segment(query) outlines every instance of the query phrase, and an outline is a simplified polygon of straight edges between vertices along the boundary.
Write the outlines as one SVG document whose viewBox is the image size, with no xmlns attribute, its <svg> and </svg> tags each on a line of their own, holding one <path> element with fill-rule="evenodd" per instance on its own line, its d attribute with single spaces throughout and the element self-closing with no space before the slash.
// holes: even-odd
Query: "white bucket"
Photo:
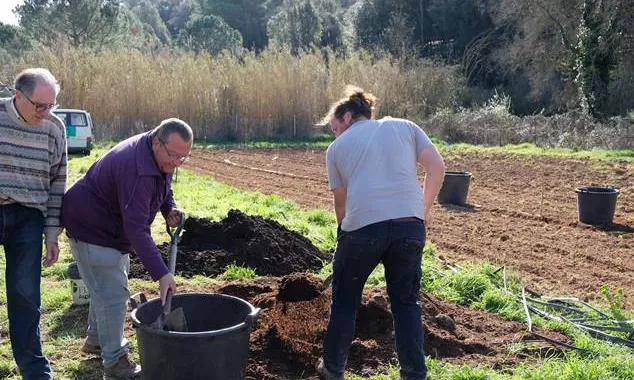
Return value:
<svg viewBox="0 0 634 380">
<path fill-rule="evenodd" d="M 90 294 L 88 289 L 85 285 L 82 279 L 71 279 L 72 296 L 74 304 L 79 305 L 88 304 L 90 301 Z"/>
<path fill-rule="evenodd" d="M 76 263 L 71 263 L 67 270 L 71 283 L 71 290 L 72 294 L 73 304 L 80 305 L 88 304 L 90 301 L 90 294 L 88 289 L 81 278 L 78 268 Z"/>
</svg>

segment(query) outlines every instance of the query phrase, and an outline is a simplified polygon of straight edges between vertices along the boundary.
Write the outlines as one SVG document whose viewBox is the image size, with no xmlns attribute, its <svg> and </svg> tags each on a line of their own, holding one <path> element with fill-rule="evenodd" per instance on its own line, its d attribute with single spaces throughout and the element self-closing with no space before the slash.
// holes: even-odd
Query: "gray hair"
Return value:
<svg viewBox="0 0 634 380">
<path fill-rule="evenodd" d="M 171 134 L 176 133 L 180 136 L 182 140 L 186 142 L 193 141 L 193 132 L 191 128 L 188 124 L 181 120 L 177 118 L 170 118 L 164 120 L 152 131 L 151 136 L 154 138 L 158 138 L 161 142 L 166 143 L 168 139 Z"/>
<path fill-rule="evenodd" d="M 15 90 L 20 90 L 28 96 L 32 96 L 35 89 L 38 83 L 45 83 L 55 88 L 56 95 L 60 92 L 60 87 L 56 79 L 49 70 L 42 68 L 30 68 L 24 70 L 17 75 L 15 79 L 14 86 Z"/>
</svg>

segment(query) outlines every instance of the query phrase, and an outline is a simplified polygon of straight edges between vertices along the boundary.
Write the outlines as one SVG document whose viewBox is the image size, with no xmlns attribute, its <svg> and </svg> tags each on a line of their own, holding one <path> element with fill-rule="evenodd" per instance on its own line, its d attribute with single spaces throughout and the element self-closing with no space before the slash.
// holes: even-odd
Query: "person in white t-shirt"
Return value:
<svg viewBox="0 0 634 380">
<path fill-rule="evenodd" d="M 394 323 L 396 346 L 402 380 L 425 380 L 427 371 L 425 364 L 423 344 L 423 325 L 419 300 L 422 254 L 426 236 L 424 226 L 430 222 L 433 203 L 443 182 L 445 166 L 441 155 L 425 133 L 414 123 L 408 120 L 395 118 L 372 119 L 376 98 L 358 88 L 349 86 L 345 97 L 334 103 L 322 122 L 328 123 L 337 137 L 327 150 L 327 165 L 329 185 L 334 197 L 334 206 L 339 229 L 337 247 L 334 255 L 331 311 L 323 346 L 323 357 L 317 362 L 317 370 L 322 379 L 343 379 L 350 345 L 354 337 L 356 315 L 366 280 L 379 263 L 383 263 Z M 418 164 L 426 171 L 422 189 L 418 179 Z"/>
</svg>

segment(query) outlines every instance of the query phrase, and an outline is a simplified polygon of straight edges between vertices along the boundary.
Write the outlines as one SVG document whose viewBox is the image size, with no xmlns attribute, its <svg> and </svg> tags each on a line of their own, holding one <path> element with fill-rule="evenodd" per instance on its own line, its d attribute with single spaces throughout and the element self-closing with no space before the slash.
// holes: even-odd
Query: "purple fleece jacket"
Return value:
<svg viewBox="0 0 634 380">
<path fill-rule="evenodd" d="M 172 176 L 161 172 L 154 158 L 151 146 L 150 131 L 129 138 L 119 143 L 91 166 L 89 170 L 67 190 L 63 198 L 62 209 L 62 223 L 70 237 L 88 243 L 113 248 L 125 253 L 134 250 L 155 281 L 169 272 L 151 236 L 151 225 L 158 211 L 161 211 L 164 217 L 175 207 L 171 188 Z"/>
</svg>

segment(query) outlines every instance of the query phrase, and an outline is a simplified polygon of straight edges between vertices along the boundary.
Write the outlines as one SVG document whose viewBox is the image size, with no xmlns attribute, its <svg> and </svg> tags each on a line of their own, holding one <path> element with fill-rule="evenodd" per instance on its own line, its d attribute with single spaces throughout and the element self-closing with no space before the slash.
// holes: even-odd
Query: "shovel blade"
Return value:
<svg viewBox="0 0 634 380">
<path fill-rule="evenodd" d="M 164 313 L 161 313 L 157 319 L 150 325 L 153 329 L 162 330 L 164 329 L 165 325 L 165 321 L 166 317 Z"/>
<path fill-rule="evenodd" d="M 169 331 L 184 332 L 188 331 L 187 323 L 183 309 L 179 307 L 173 310 L 165 316 L 163 329 Z"/>
</svg>

